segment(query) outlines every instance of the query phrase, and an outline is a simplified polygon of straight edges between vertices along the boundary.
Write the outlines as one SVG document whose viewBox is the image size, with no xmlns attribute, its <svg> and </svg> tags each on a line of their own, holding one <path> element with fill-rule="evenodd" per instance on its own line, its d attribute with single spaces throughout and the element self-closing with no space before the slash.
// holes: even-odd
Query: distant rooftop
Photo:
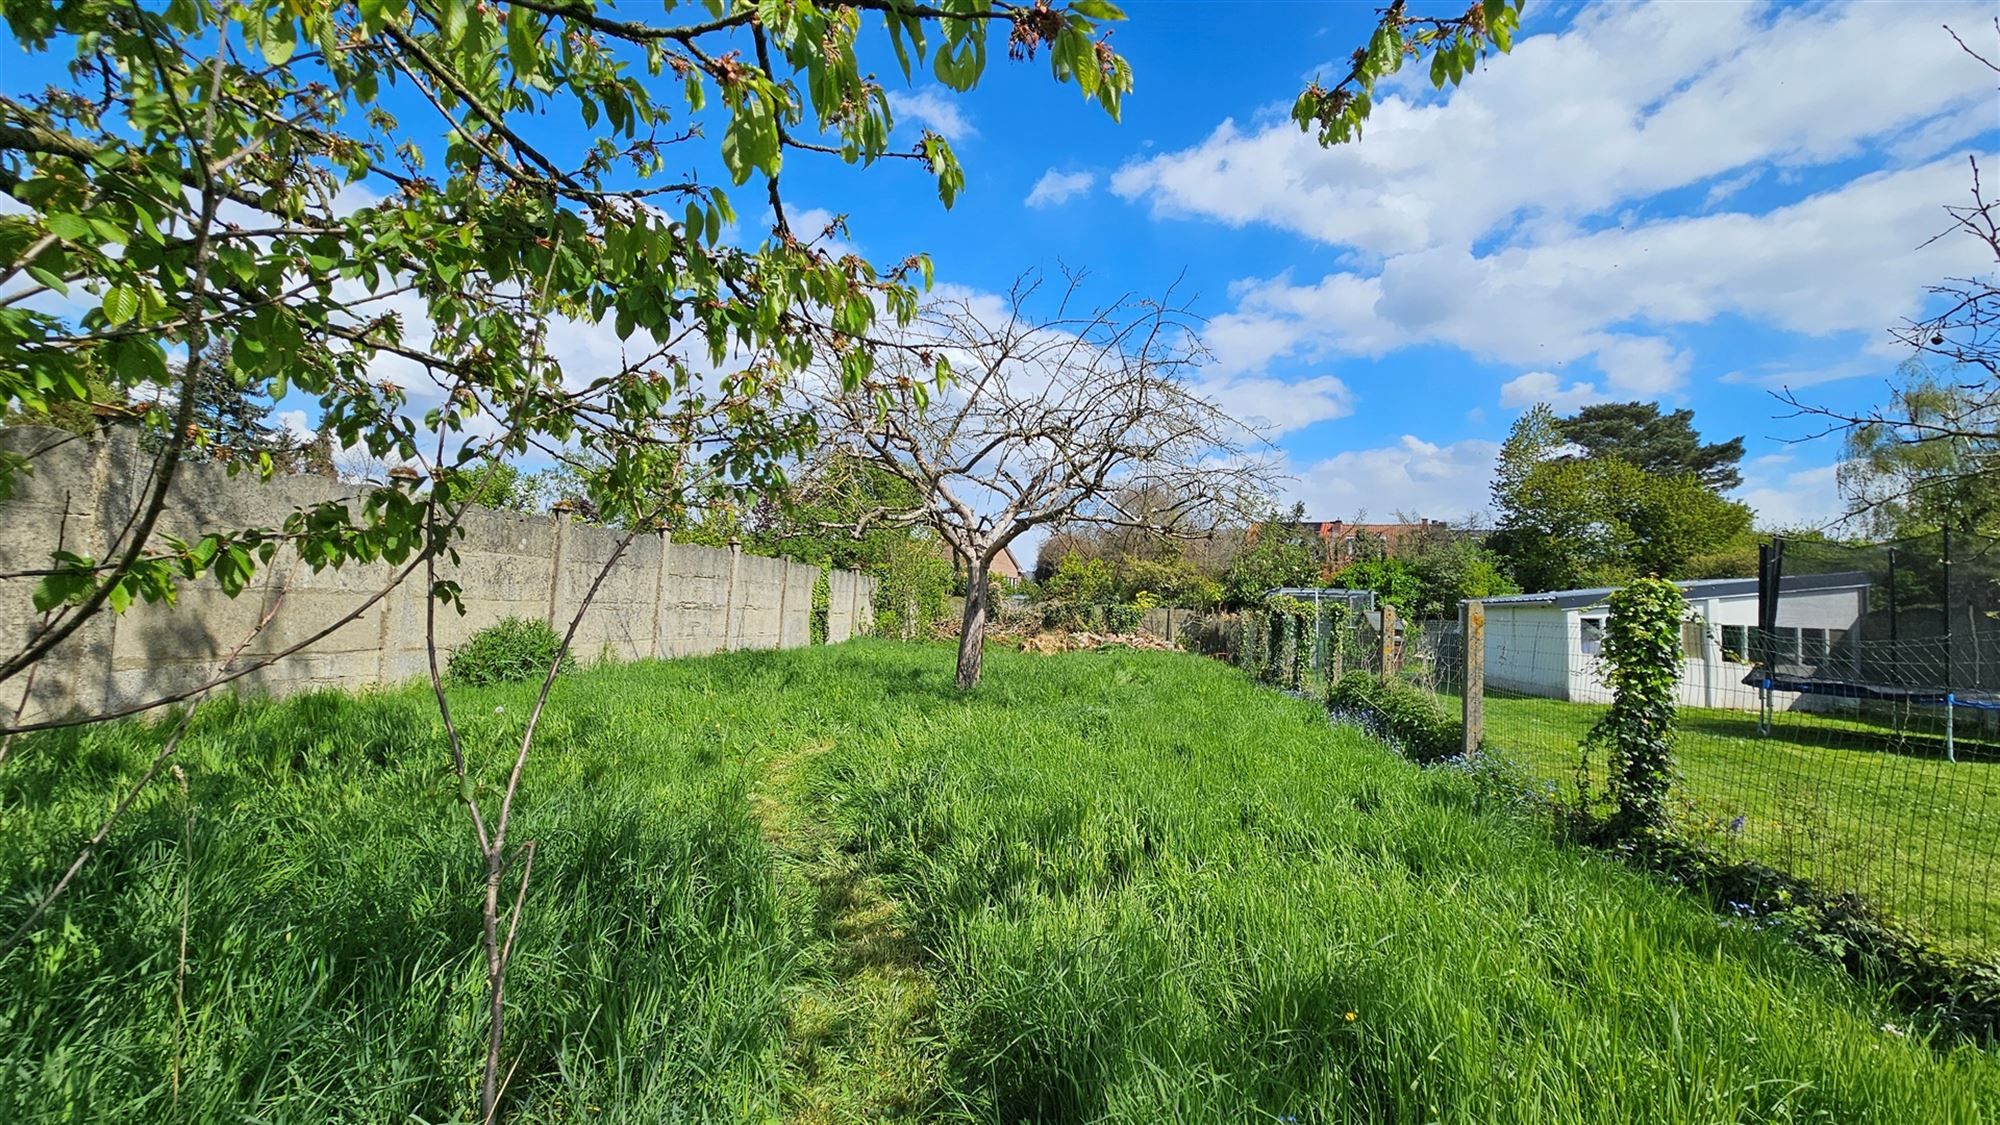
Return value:
<svg viewBox="0 0 2000 1125">
<path fill-rule="evenodd" d="M 1565 609 L 1593 606 L 1601 603 L 1620 588 L 1608 586 L 1476 599 L 1487 605 L 1549 605 Z M 1725 578 L 1675 581 L 1675 585 L 1692 600 L 1711 598 L 1754 597 L 1758 593 L 1759 580 L 1755 578 Z M 1870 586 L 1869 576 L 1861 571 L 1784 577 L 1779 584 L 1781 592 L 1859 588 Z"/>
</svg>

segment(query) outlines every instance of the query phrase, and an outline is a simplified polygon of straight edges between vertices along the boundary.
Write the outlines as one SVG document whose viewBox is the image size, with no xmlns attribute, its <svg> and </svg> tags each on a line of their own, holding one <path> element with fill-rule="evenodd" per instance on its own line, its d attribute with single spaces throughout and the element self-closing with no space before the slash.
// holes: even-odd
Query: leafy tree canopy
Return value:
<svg viewBox="0 0 2000 1125">
<path fill-rule="evenodd" d="M 1446 619 L 1456 617 L 1460 600 L 1515 594 L 1520 590 L 1507 573 L 1501 559 L 1479 541 L 1460 535 L 1428 536 L 1400 556 L 1387 556 L 1353 562 L 1336 573 L 1330 581 L 1334 586 L 1370 590 L 1410 619 Z"/>
<path fill-rule="evenodd" d="M 1581 448 L 1583 457 L 1617 457 L 1649 473 L 1664 475 L 1690 473 L 1711 490 L 1726 491 L 1742 484 L 1738 466 L 1745 452 L 1742 436 L 1715 443 L 1703 443 L 1693 424 L 1693 410 L 1681 409 L 1662 414 L 1657 403 L 1633 401 L 1589 405 L 1555 423 L 1556 432 L 1568 442 Z"/>
<path fill-rule="evenodd" d="M 747 541 L 761 552 L 844 569 L 872 569 L 888 562 L 904 544 L 916 538 L 938 553 L 936 539 L 921 529 L 883 523 L 871 518 L 881 510 L 907 507 L 921 502 L 912 485 L 871 461 L 835 453 L 822 457 L 794 476 L 787 491 L 761 501 L 750 513 Z"/>
<path fill-rule="evenodd" d="M 1865 529 L 1882 536 L 1913 537 L 1944 531 L 2000 536 L 2000 393 L 1980 379 L 1984 372 L 1966 366 L 1914 360 L 1903 367 L 1904 382 L 1892 391 L 1889 406 L 1848 429 L 1839 480 L 1854 518 Z"/>
<path fill-rule="evenodd" d="M 1619 584 L 1636 577 L 1684 578 L 1695 560 L 1721 551 L 1750 535 L 1752 514 L 1748 506 L 1720 497 L 1691 473 L 1664 475 L 1650 473 L 1616 457 L 1544 460 L 1522 474 L 1502 507 L 1501 527 L 1492 540 L 1494 548 L 1507 558 L 1516 581 L 1531 591 Z"/>
<path fill-rule="evenodd" d="M 1319 585 L 1323 570 L 1323 550 L 1318 540 L 1303 526 L 1305 518 L 1303 504 L 1297 504 L 1288 515 L 1273 511 L 1269 517 L 1251 530 L 1249 541 L 1231 564 L 1222 581 L 1226 601 L 1233 605 L 1258 605 L 1273 588 Z"/>
</svg>

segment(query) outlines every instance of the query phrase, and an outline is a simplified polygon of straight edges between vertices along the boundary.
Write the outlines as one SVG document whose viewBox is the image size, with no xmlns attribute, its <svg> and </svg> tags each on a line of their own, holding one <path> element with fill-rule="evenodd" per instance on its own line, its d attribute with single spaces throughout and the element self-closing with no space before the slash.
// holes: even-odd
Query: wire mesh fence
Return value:
<svg viewBox="0 0 2000 1125">
<path fill-rule="evenodd" d="M 1752 647 L 1773 642 L 1757 635 L 1757 600 L 1728 585 L 1694 583 L 1684 632 L 1668 831 L 1726 860 L 1768 865 L 1835 893 L 1853 893 L 1901 926 L 1953 951 L 1987 959 L 2000 955 L 2000 709 L 1984 706 L 1976 692 L 1869 695 L 1791 689 L 1752 659 Z M 1488 603 L 1475 630 L 1457 621 L 1400 622 L 1392 611 L 1302 610 L 1288 604 L 1235 616 L 1230 656 L 1256 678 L 1341 707 L 1340 679 L 1353 674 L 1423 699 L 1455 725 L 1449 744 L 1458 746 L 1460 715 L 1478 714 L 1473 741 L 1546 799 L 1571 804 L 1603 796 L 1607 775 L 1606 752 L 1589 737 L 1612 698 L 1598 650 L 1607 618 L 1601 598 Z M 1939 635 L 1898 637 L 1899 655 L 1911 666 L 1943 667 L 1945 645 L 1968 642 Z M 1796 625 L 1788 642 L 1806 656 L 1861 642 L 1804 631 L 1824 626 Z M 1367 700 L 1370 710 L 1386 711 L 1380 692 Z"/>
<path fill-rule="evenodd" d="M 1789 690 L 1731 642 L 1755 626 L 1734 626 L 1697 616 L 1684 627 L 1668 831 L 1727 859 L 1766 864 L 1835 892 L 1857 894 L 1882 913 L 1946 947 L 1985 957 L 2000 951 L 2000 711 L 1923 696 L 1884 698 Z M 1549 795 L 1565 801 L 1587 800 L 1606 786 L 1606 757 L 1588 736 L 1612 698 L 1596 648 L 1603 624 L 1601 610 L 1504 612 L 1493 606 L 1485 626 L 1480 743 L 1485 753 L 1521 769 Z M 1941 637 L 1923 643 L 1904 639 L 1906 657 L 1941 661 Z"/>
</svg>

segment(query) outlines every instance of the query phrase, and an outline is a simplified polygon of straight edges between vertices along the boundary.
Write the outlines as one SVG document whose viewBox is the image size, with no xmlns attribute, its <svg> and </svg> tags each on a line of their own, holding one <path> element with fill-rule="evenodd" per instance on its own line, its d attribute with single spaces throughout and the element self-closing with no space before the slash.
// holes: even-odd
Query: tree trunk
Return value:
<svg viewBox="0 0 2000 1125">
<path fill-rule="evenodd" d="M 966 599 L 959 644 L 956 681 L 959 690 L 967 690 L 976 686 L 980 677 L 989 597 L 989 576 L 987 564 L 982 562 L 969 565 Z"/>
</svg>

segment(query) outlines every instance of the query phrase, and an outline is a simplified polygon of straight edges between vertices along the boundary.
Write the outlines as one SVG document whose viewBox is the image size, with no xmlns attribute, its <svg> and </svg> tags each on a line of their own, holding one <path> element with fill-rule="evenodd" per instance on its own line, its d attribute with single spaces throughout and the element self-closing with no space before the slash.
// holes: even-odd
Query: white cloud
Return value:
<svg viewBox="0 0 2000 1125">
<path fill-rule="evenodd" d="M 1354 398 L 1350 389 L 1341 379 L 1328 375 L 1288 381 L 1265 377 L 1234 377 L 1210 372 L 1196 380 L 1194 390 L 1221 408 L 1227 414 L 1269 438 L 1276 438 L 1324 421 L 1345 417 L 1353 413 Z"/>
<path fill-rule="evenodd" d="M 1478 359 L 1530 371 L 1501 390 L 1509 405 L 1535 390 L 1578 400 L 1594 395 L 1654 398 L 1678 393 L 1699 366 L 1674 332 L 1732 315 L 1807 337 L 1863 332 L 1878 356 L 1892 346 L 1881 328 L 1917 311 L 1928 281 L 1990 268 L 1969 242 L 1916 249 L 1945 224 L 1939 205 L 1965 197 L 1965 154 L 1939 155 L 1995 127 L 1991 75 L 1961 53 L 1939 23 L 1977 29 L 1991 18 L 1984 4 L 1813 5 L 1586 5 L 1564 31 L 1533 36 L 1449 96 L 1393 88 L 1379 101 L 1363 142 L 1324 150 L 1284 119 L 1226 120 L 1197 145 L 1129 162 L 1110 178 L 1111 190 L 1162 215 L 1267 225 L 1359 252 L 1345 270 L 1313 280 L 1282 275 L 1238 283 L 1235 309 L 1212 320 L 1206 339 L 1226 371 L 1256 375 L 1278 359 L 1319 363 L 1427 344 L 1457 347 Z M 1755 183 L 1797 184 L 1802 171 L 1866 155 L 1883 168 L 1762 213 L 1723 211 Z M 1638 205 L 1662 193 L 1694 189 L 1701 213 L 1660 219 Z M 1923 74 L 1926 80 L 1885 84 L 1857 102 L 1850 90 L 1855 73 Z"/>
<path fill-rule="evenodd" d="M 1547 404 L 1560 413 L 1572 413 L 1580 407 L 1610 400 L 1596 385 L 1588 382 L 1574 382 L 1565 387 L 1559 377 L 1547 371 L 1526 372 L 1502 385 L 1500 400 L 1501 406 L 1513 409 L 1525 409 L 1539 403 Z"/>
<path fill-rule="evenodd" d="M 1361 513 L 1386 518 L 1399 511 L 1436 519 L 1460 520 L 1482 514 L 1488 506 L 1488 490 L 1499 447 L 1494 441 L 1470 440 L 1440 445 L 1406 434 L 1393 445 L 1371 449 L 1346 451 L 1306 467 L 1290 469 L 1296 478 L 1287 490 L 1285 503 L 1302 502 L 1313 518 L 1352 518 Z"/>
<path fill-rule="evenodd" d="M 315 437 L 317 432 L 309 423 L 307 413 L 303 410 L 292 409 L 275 412 L 271 417 L 278 428 L 297 440 L 308 441 Z"/>
<path fill-rule="evenodd" d="M 1964 161 L 1947 158 L 1914 168 L 1876 173 L 1762 215 L 1726 212 L 1637 223 L 1474 255 L 1468 248 L 1434 247 L 1388 257 L 1374 276 L 1346 271 L 1303 285 L 1285 275 L 1238 284 L 1236 310 L 1212 319 L 1207 340 L 1225 369 L 1254 373 L 1280 357 L 1378 356 L 1412 344 L 1449 344 L 1481 359 L 1552 373 L 1577 362 L 1594 366 L 1606 391 L 1655 398 L 1682 386 L 1695 358 L 1661 334 L 1675 327 L 1703 324 L 1729 313 L 1811 337 L 1859 331 L 1884 353 L 1892 346 L 1882 327 L 1918 312 L 1926 284 L 1938 277 L 1971 274 L 1990 266 L 1971 239 L 1920 245 L 1944 223 L 1940 205 L 1964 196 L 1967 185 Z"/>
<path fill-rule="evenodd" d="M 1050 168 L 1038 180 L 1025 200 L 1026 205 L 1033 207 L 1058 205 L 1087 192 L 1094 186 L 1096 178 L 1093 172 L 1084 171 L 1065 173 Z"/>
<path fill-rule="evenodd" d="M 950 93 L 939 87 L 925 87 L 912 92 L 888 91 L 887 98 L 892 115 L 900 121 L 913 121 L 953 143 L 977 135 L 977 131 Z"/>
<path fill-rule="evenodd" d="M 1148 201 L 1156 214 L 1201 216 L 1233 224 L 1270 223 L 1320 240 L 1387 255 L 1438 245 L 1467 245 L 1528 215 L 1587 216 L 1669 189 L 1706 182 L 1761 163 L 1798 168 L 1843 159 L 1922 125 L 1933 149 L 1992 125 L 1990 75 L 1961 54 L 1939 23 L 1975 29 L 1991 19 L 1984 4 L 1904 3 L 1779 9 L 1749 4 L 1591 5 L 1563 33 L 1532 36 L 1447 99 L 1412 100 L 1392 94 L 1377 103 L 1364 142 L 1324 149 L 1285 119 L 1247 128 L 1226 120 L 1197 146 L 1129 163 L 1111 178 L 1113 192 Z M 1924 81 L 1874 83 L 1865 98 L 1853 97 L 1854 74 L 1924 75 Z"/>
<path fill-rule="evenodd" d="M 1757 527 L 1769 529 L 1790 529 L 1828 526 L 1846 511 L 1837 484 L 1838 465 L 1829 465 L 1796 470 L 1788 468 L 1790 457 L 1779 455 L 1754 459 L 1744 465 L 1745 484 L 1734 493 L 1734 498 L 1750 505 L 1757 514 Z"/>
</svg>

